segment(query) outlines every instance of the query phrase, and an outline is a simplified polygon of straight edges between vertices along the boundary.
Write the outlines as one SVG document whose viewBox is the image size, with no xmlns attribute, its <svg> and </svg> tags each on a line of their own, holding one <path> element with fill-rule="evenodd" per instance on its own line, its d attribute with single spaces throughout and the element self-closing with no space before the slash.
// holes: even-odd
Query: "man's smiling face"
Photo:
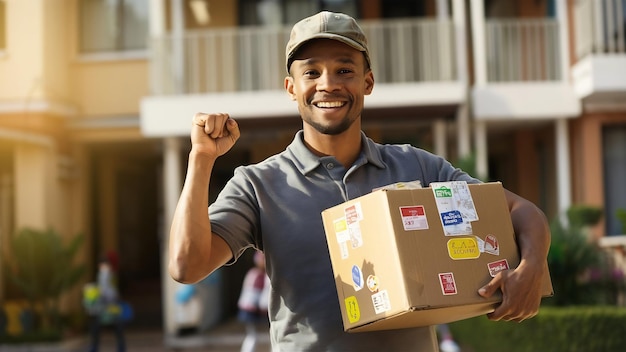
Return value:
<svg viewBox="0 0 626 352">
<path fill-rule="evenodd" d="M 290 76 L 286 78 L 285 86 L 292 99 L 298 103 L 298 108 L 304 123 L 312 127 L 321 134 L 334 135 L 343 133 L 360 117 L 363 107 L 364 95 L 369 95 L 373 88 L 374 80 L 372 72 L 367 66 L 363 53 L 347 45 L 335 40 L 327 39 L 315 39 L 307 43 L 298 50 L 290 67 Z"/>
</svg>

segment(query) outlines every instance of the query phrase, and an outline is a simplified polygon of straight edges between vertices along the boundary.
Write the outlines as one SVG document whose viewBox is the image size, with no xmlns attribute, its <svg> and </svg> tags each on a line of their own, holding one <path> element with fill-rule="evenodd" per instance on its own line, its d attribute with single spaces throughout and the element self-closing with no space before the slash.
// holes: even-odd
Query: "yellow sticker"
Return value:
<svg viewBox="0 0 626 352">
<path fill-rule="evenodd" d="M 345 218 L 341 218 L 336 220 L 335 219 L 334 224 L 335 232 L 337 233 L 345 231 L 347 231 L 347 223 Z"/>
<path fill-rule="evenodd" d="M 350 323 L 355 323 L 359 321 L 360 319 L 360 311 L 359 306 L 357 300 L 355 296 L 351 296 L 346 298 L 345 297 L 345 302 L 346 312 L 348 319 Z"/>
<path fill-rule="evenodd" d="M 477 242 L 475 238 L 471 237 L 464 238 L 458 238 L 450 239 L 447 243 L 448 251 L 450 258 L 457 260 L 464 259 L 474 259 L 480 257 L 480 250 Z"/>
</svg>

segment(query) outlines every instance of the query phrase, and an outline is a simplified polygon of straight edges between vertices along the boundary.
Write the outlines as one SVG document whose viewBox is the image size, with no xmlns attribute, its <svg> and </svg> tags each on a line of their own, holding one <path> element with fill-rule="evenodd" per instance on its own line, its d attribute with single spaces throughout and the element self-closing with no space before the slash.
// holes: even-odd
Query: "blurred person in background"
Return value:
<svg viewBox="0 0 626 352">
<path fill-rule="evenodd" d="M 99 350 L 101 330 L 103 326 L 112 326 L 115 332 L 116 340 L 117 352 L 125 352 L 126 348 L 124 332 L 124 324 L 122 303 L 120 300 L 117 281 L 118 258 L 116 252 L 110 252 L 100 258 L 96 283 L 86 285 L 84 292 L 84 297 L 83 302 L 87 311 L 90 316 L 90 343 L 89 352 L 96 352 Z"/>
<path fill-rule="evenodd" d="M 255 352 L 257 343 L 259 327 L 267 327 L 268 319 L 268 304 L 270 284 L 265 268 L 265 257 L 262 252 L 256 251 L 253 258 L 254 262 L 254 266 L 248 270 L 244 278 L 238 302 L 238 320 L 244 324 L 246 329 L 246 335 L 241 347 L 241 352 Z"/>
</svg>

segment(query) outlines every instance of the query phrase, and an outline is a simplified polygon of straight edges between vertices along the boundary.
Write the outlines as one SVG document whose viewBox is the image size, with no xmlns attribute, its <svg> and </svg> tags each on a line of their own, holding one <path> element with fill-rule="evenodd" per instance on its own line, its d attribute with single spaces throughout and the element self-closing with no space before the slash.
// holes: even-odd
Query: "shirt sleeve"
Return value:
<svg viewBox="0 0 626 352">
<path fill-rule="evenodd" d="M 233 255 L 233 259 L 229 264 L 234 263 L 246 249 L 252 247 L 261 248 L 259 230 L 259 207 L 257 202 L 254 188 L 247 178 L 243 167 L 239 167 L 235 171 L 234 175 L 227 183 L 214 202 L 210 205 L 208 210 L 212 229 L 212 232 L 224 239 L 231 249 Z"/>
</svg>

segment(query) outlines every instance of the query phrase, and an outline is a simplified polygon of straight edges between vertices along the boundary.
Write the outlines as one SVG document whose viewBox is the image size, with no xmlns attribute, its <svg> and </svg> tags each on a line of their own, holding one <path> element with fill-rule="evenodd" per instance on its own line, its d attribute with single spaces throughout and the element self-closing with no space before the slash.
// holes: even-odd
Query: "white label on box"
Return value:
<svg viewBox="0 0 626 352">
<path fill-rule="evenodd" d="M 499 248 L 499 244 L 497 238 L 493 235 L 490 234 L 485 237 L 485 240 L 482 240 L 480 237 L 476 236 L 475 237 L 480 253 L 486 253 L 494 255 L 499 255 L 500 253 Z"/>
<path fill-rule="evenodd" d="M 349 229 L 350 241 L 352 245 L 352 248 L 357 248 L 362 246 L 363 244 L 363 240 L 360 226 L 357 222 L 357 224 L 349 226 Z"/>
<path fill-rule="evenodd" d="M 347 223 L 345 218 L 342 218 L 334 220 L 333 224 L 335 233 L 338 243 L 342 243 L 346 242 L 350 239 L 350 235 L 348 230 Z"/>
<path fill-rule="evenodd" d="M 361 233 L 360 222 L 363 218 L 361 204 L 357 202 L 354 204 L 345 208 L 344 213 L 346 221 L 348 231 L 349 239 L 351 242 L 352 248 L 357 248 L 363 246 L 363 241 Z"/>
<path fill-rule="evenodd" d="M 495 255 L 499 255 L 500 253 L 499 248 L 499 244 L 497 239 L 494 235 L 488 234 L 490 235 L 487 235 L 484 241 L 484 252 Z"/>
<path fill-rule="evenodd" d="M 347 242 L 343 242 L 339 243 L 340 254 L 342 259 L 347 259 L 349 255 L 348 251 Z"/>
<path fill-rule="evenodd" d="M 430 184 L 432 189 L 440 216 L 445 236 L 472 235 L 472 230 L 471 222 L 479 219 L 476 212 L 469 188 L 465 181 L 452 181 L 450 182 L 434 182 Z"/>
<path fill-rule="evenodd" d="M 403 225 L 405 231 L 418 230 L 424 230 L 429 228 L 425 212 L 424 206 L 405 206 L 399 208 L 402 219 Z"/>
<path fill-rule="evenodd" d="M 384 313 L 385 312 L 391 310 L 391 305 L 390 300 L 388 294 L 386 290 L 382 290 L 382 291 L 376 293 L 372 295 L 372 300 L 375 313 L 376 314 Z"/>
</svg>

